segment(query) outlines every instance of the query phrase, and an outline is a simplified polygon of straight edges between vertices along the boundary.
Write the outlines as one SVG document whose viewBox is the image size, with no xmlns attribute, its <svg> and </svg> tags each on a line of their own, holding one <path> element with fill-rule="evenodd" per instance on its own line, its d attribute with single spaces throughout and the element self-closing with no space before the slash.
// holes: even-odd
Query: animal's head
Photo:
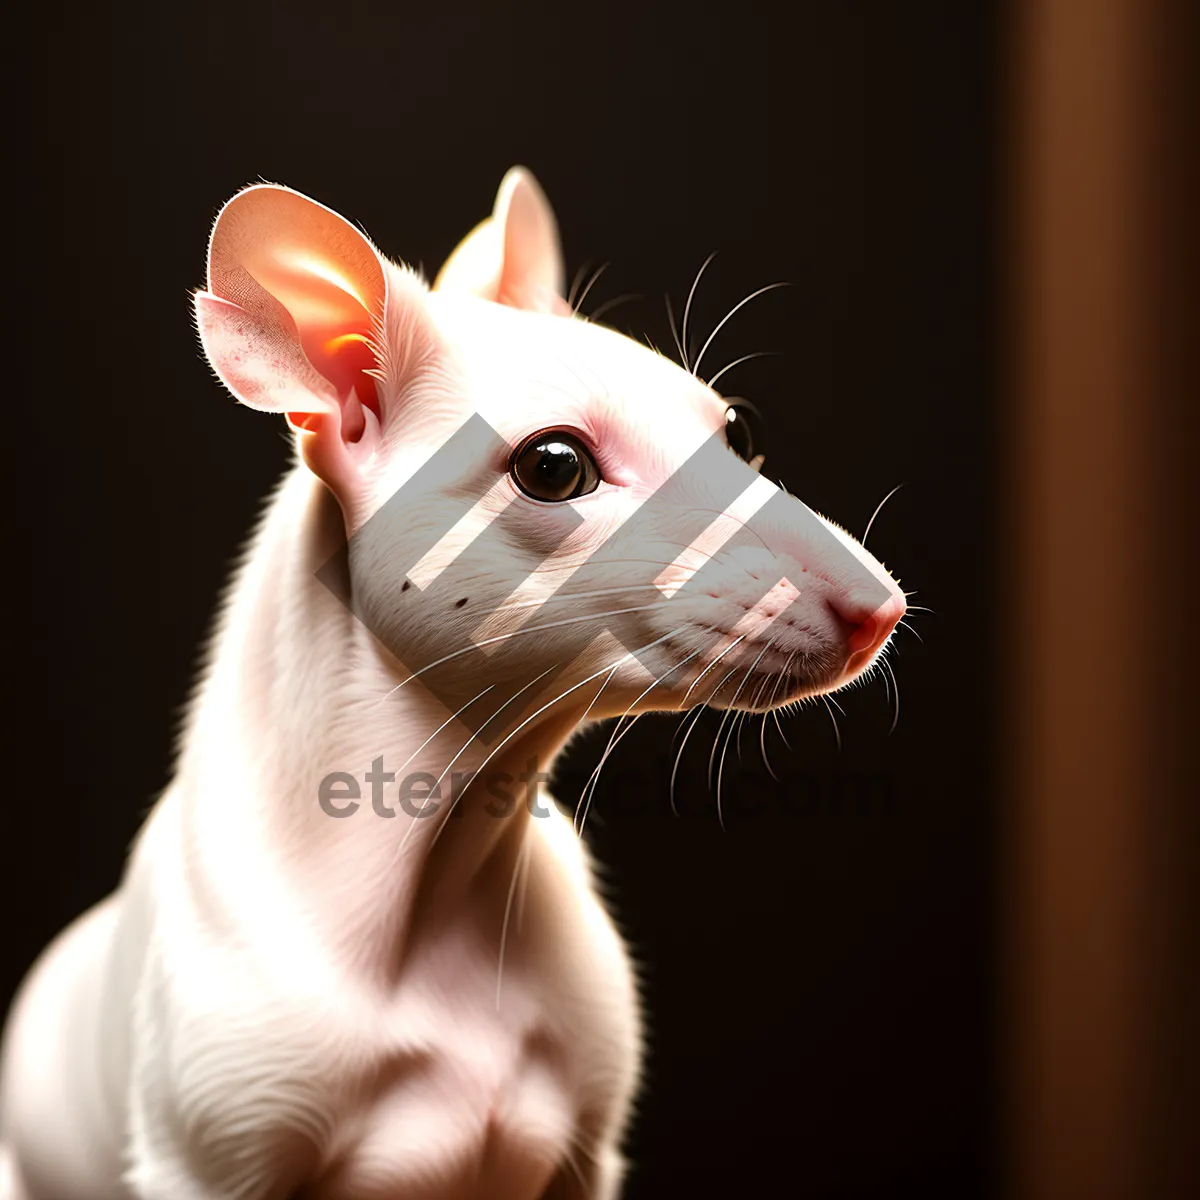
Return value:
<svg viewBox="0 0 1200 1200">
<path fill-rule="evenodd" d="M 530 174 L 516 168 L 503 179 L 492 215 L 463 240 L 430 289 L 411 269 L 391 263 L 348 221 L 301 194 L 273 185 L 250 186 L 225 204 L 211 233 L 207 287 L 194 297 L 200 336 L 209 361 L 234 396 L 250 407 L 287 415 L 303 461 L 337 498 L 348 534 L 348 581 L 354 609 L 387 650 L 455 709 L 488 689 L 476 707 L 483 718 L 503 696 L 566 695 L 593 714 L 698 703 L 759 709 L 844 686 L 875 661 L 905 609 L 903 593 L 884 568 L 850 536 L 757 474 L 744 413 L 687 370 L 630 338 L 574 314 L 562 297 L 564 274 L 554 216 Z"/>
</svg>

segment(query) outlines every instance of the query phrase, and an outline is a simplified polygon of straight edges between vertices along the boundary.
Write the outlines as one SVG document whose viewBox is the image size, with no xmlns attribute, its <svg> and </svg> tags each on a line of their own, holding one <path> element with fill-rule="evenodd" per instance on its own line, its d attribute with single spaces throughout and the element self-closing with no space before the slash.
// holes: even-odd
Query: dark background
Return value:
<svg viewBox="0 0 1200 1200">
<path fill-rule="evenodd" d="M 9 898 L 0 957 L 0 1001 L 5 1003 L 35 954 L 66 922 L 116 884 L 128 842 L 168 773 L 175 726 L 227 567 L 288 456 L 283 421 L 241 409 L 212 381 L 192 331 L 187 289 L 202 283 L 206 237 L 218 206 L 258 177 L 294 186 L 360 223 L 385 252 L 433 271 L 489 206 L 504 170 L 521 162 L 537 174 L 559 215 L 569 271 L 610 261 L 584 307 L 638 292 L 607 319 L 666 348 L 665 292 L 679 308 L 703 259 L 719 250 L 698 291 L 693 326 L 704 334 L 747 292 L 782 278 L 793 284 L 742 309 L 709 350 L 708 373 L 745 352 L 776 351 L 725 376 L 722 388 L 752 398 L 765 414 L 767 473 L 859 535 L 883 495 L 903 483 L 874 525 L 870 545 L 936 615 L 918 613 L 898 638 L 899 721 L 880 680 L 845 697 L 840 754 L 826 712 L 812 707 L 785 722 L 790 751 L 770 726 L 767 749 L 793 803 L 762 773 L 756 718 L 727 770 L 727 830 L 720 830 L 703 775 L 718 720 L 710 713 L 689 741 L 680 778 L 687 816 L 664 814 L 663 768 L 676 718 L 644 718 L 608 764 L 590 834 L 644 975 L 650 1032 L 647 1086 L 632 1137 L 629 1195 L 989 1196 L 997 1168 L 994 1103 L 995 802 L 989 746 L 995 591 L 984 556 L 993 520 L 992 216 L 996 38 L 989 4 L 732 6 L 710 11 L 684 5 L 496 5 L 127 5 L 118 13 L 34 9 L 12 26 L 19 78 L 9 116 L 19 217 L 9 223 L 7 473 L 10 591 L 19 608 L 7 642 L 15 733 L 1 843 Z M 562 765 L 566 800 L 599 758 L 600 730 L 583 737 Z"/>
</svg>

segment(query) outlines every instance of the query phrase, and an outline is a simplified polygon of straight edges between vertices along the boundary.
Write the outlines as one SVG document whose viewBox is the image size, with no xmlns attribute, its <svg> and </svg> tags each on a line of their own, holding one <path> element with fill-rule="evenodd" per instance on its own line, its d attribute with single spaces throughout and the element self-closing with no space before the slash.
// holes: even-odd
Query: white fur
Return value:
<svg viewBox="0 0 1200 1200">
<path fill-rule="evenodd" d="M 273 498 L 229 594 L 185 728 L 173 778 L 136 841 L 121 887 L 51 944 L 26 981 L 4 1032 L 0 1200 L 265 1200 L 299 1194 L 319 1200 L 613 1197 L 622 1179 L 621 1145 L 640 1075 L 640 1016 L 629 956 L 596 894 L 584 847 L 547 797 L 534 817 L 522 802 L 504 821 L 484 814 L 464 791 L 461 819 L 378 818 L 367 805 L 347 819 L 331 819 L 317 804 L 317 782 L 333 770 L 361 776 L 379 755 L 387 769 L 487 769 L 520 777 L 531 760 L 545 770 L 582 719 L 677 704 L 726 640 L 655 691 L 646 670 L 584 624 L 525 639 L 527 676 L 567 663 L 535 720 L 504 726 L 513 738 L 496 753 L 465 736 L 430 692 L 402 684 L 408 673 L 313 576 L 347 532 L 353 533 L 472 410 L 512 441 L 545 427 L 577 428 L 614 450 L 604 486 L 575 504 L 588 521 L 550 557 L 561 571 L 521 598 L 545 598 L 724 418 L 719 396 L 647 348 L 561 312 L 538 291 L 559 278 L 554 233 L 538 197 L 508 179 L 497 211 L 523 213 L 525 275 L 485 260 L 474 296 L 469 283 L 481 239 L 432 294 L 404 270 L 385 263 L 388 305 L 379 322 L 381 411 L 354 445 L 322 444 L 327 432 L 298 433 L 303 453 Z M 864 563 L 900 595 L 872 558 L 843 534 L 846 561 L 815 560 L 782 530 L 777 547 L 728 555 L 727 585 L 676 610 L 750 636 L 770 623 L 772 597 L 738 603 L 756 564 L 785 560 L 793 586 L 811 569 L 814 623 Z M 479 615 L 449 613 L 433 627 L 413 628 L 385 551 L 352 564 L 356 588 L 377 610 L 395 614 L 397 645 L 419 637 L 450 651 L 477 633 Z M 525 518 L 509 552 L 541 565 L 545 511 L 511 493 Z M 671 628 L 655 612 L 626 619 L 625 644 L 645 643 Z M 689 551 L 664 529 L 663 569 Z M 861 656 L 821 687 L 839 686 L 868 664 Z M 527 286 L 543 299 L 524 305 L 497 302 Z M 691 699 L 718 699 L 717 671 Z M 618 562 L 595 585 L 619 586 L 626 574 Z M 613 606 L 600 600 L 571 608 L 583 614 Z"/>
</svg>

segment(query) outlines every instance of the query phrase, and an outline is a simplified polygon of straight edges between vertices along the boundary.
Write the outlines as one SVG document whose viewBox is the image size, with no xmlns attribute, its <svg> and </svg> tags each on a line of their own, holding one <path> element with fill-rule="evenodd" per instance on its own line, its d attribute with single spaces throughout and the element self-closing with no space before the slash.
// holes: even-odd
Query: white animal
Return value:
<svg viewBox="0 0 1200 1200">
<path fill-rule="evenodd" d="M 727 504 L 714 475 L 688 476 L 642 541 L 644 562 L 602 554 L 612 535 L 716 433 L 747 449 L 727 401 L 685 368 L 566 307 L 555 218 L 531 175 L 515 168 L 502 183 L 492 215 L 461 244 L 431 289 L 334 212 L 283 186 L 253 185 L 225 204 L 210 235 L 207 287 L 194 297 L 201 344 L 216 374 L 243 405 L 288 416 L 298 452 L 236 572 L 182 736 L 174 777 L 136 839 L 121 886 L 62 933 L 30 971 L 6 1024 L 0 1104 L 0 1196 L 5 1200 L 352 1200 L 617 1196 L 623 1175 L 622 1138 L 639 1081 L 639 997 L 623 945 L 593 888 L 588 860 L 570 821 L 532 787 L 583 720 L 697 703 L 759 709 L 841 687 L 872 664 L 905 609 L 897 583 L 857 542 L 763 480 Z M 354 538 L 472 414 L 482 415 L 506 446 L 474 460 L 443 456 L 421 502 L 368 538 Z M 349 540 L 346 602 L 315 575 Z M 482 530 L 491 537 L 465 570 L 450 570 Z M 473 705 L 493 715 L 486 731 L 452 715 Z M 440 664 L 436 693 L 404 663 Z M 436 603 L 438 579 L 452 579 L 464 602 Z M 759 510 L 755 536 L 729 540 Z"/>
</svg>

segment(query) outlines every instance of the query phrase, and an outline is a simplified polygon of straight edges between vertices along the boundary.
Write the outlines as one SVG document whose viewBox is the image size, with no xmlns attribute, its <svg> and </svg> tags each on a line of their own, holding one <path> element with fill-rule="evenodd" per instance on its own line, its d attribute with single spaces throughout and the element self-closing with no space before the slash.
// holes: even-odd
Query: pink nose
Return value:
<svg viewBox="0 0 1200 1200">
<path fill-rule="evenodd" d="M 895 592 L 881 605 L 870 610 L 850 599 L 834 601 L 833 606 L 841 618 L 852 628 L 848 638 L 847 647 L 853 658 L 868 659 L 884 644 L 906 611 L 906 603 L 902 594 Z"/>
</svg>

